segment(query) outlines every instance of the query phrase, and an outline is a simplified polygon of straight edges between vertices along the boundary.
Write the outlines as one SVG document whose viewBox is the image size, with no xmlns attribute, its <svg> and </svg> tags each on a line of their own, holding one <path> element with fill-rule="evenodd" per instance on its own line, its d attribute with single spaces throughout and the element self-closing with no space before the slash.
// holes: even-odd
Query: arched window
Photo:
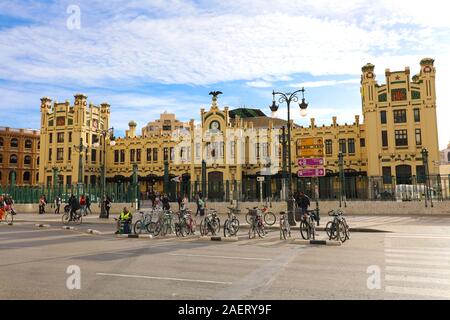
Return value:
<svg viewBox="0 0 450 320">
<path fill-rule="evenodd" d="M 39 181 L 39 173 L 36 173 L 36 183 L 40 182 Z"/>
<path fill-rule="evenodd" d="M 23 177 L 23 179 L 24 183 L 28 183 L 30 182 L 30 178 L 31 178 L 30 172 L 24 172 Z"/>
<path fill-rule="evenodd" d="M 17 164 L 17 155 L 14 155 L 14 154 L 10 156 L 10 164 Z"/>
<path fill-rule="evenodd" d="M 40 157 L 37 157 L 37 166 L 39 166 L 40 161 Z"/>
<path fill-rule="evenodd" d="M 3 147 L 4 142 L 3 138 L 0 137 L 0 147 Z"/>
<path fill-rule="evenodd" d="M 31 156 L 28 155 L 24 157 L 24 164 L 26 165 L 30 165 L 31 163 Z"/>
<path fill-rule="evenodd" d="M 10 146 L 14 148 L 17 148 L 19 143 L 17 138 L 12 138 L 10 142 Z"/>
<path fill-rule="evenodd" d="M 25 148 L 30 149 L 32 148 L 32 141 L 28 139 L 25 141 Z"/>
<path fill-rule="evenodd" d="M 3 163 L 3 156 L 4 155 L 0 154 L 0 163 Z"/>
</svg>

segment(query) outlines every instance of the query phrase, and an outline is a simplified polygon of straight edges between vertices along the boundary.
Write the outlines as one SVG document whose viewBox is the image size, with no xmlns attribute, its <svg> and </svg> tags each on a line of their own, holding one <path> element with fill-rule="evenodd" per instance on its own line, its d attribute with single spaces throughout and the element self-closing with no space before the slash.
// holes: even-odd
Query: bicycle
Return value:
<svg viewBox="0 0 450 320">
<path fill-rule="evenodd" d="M 300 233 L 303 239 L 306 240 L 310 240 L 312 235 L 312 240 L 315 240 L 316 231 L 315 230 L 315 210 L 307 210 L 306 215 L 308 216 L 306 217 L 307 218 L 303 217 L 300 223 Z"/>
<path fill-rule="evenodd" d="M 145 213 L 141 211 L 141 212 L 138 213 L 141 215 L 140 219 L 135 222 L 133 228 L 134 234 L 138 234 L 142 233 L 143 230 L 147 230 L 147 226 L 151 223 L 152 219 L 152 217 L 150 213 Z"/>
<path fill-rule="evenodd" d="M 263 218 L 262 214 L 260 210 L 256 208 L 257 209 L 250 210 L 249 208 L 250 218 L 249 239 L 251 239 L 252 238 L 252 234 L 253 232 L 253 237 L 254 239 L 256 236 L 256 232 L 260 238 L 265 236 L 267 233 L 265 230 L 264 225 Z"/>
<path fill-rule="evenodd" d="M 228 207 L 229 211 L 228 213 L 228 217 L 224 223 L 223 230 L 224 228 L 224 235 L 225 237 L 230 236 L 235 236 L 239 230 L 239 221 L 236 217 L 236 213 L 240 212 L 240 210 L 236 208 Z"/>
<path fill-rule="evenodd" d="M 15 211 L 11 208 L 7 210 L 4 213 L 3 219 L 1 220 L 0 221 L 2 221 L 2 220 L 9 225 L 12 225 L 14 220 L 14 215 L 16 215 Z"/>
<path fill-rule="evenodd" d="M 291 237 L 290 225 L 286 214 L 285 212 L 280 212 L 280 239 L 282 239 L 286 240 L 287 236 Z"/>
<path fill-rule="evenodd" d="M 62 222 L 64 225 L 68 225 L 72 220 L 76 225 L 80 225 L 82 222 L 82 216 L 81 212 L 77 210 L 77 211 L 74 212 L 72 217 L 71 219 L 70 211 L 69 209 L 69 211 L 64 213 L 62 216 Z"/>
<path fill-rule="evenodd" d="M 209 209 L 207 214 L 206 215 L 202 220 L 200 224 L 200 232 L 202 236 L 207 236 L 210 232 L 215 237 L 216 233 L 220 232 L 220 220 L 218 216 L 217 215 L 217 211 L 213 209 Z"/>
<path fill-rule="evenodd" d="M 147 225 L 147 231 L 154 236 L 158 236 L 160 233 L 163 237 L 167 234 L 173 233 L 174 229 L 173 213 L 169 210 L 164 210 L 161 218 L 160 216 L 157 222 L 152 222 Z"/>
<path fill-rule="evenodd" d="M 343 215 L 343 211 L 339 209 L 337 210 L 332 210 L 328 212 L 328 215 L 333 217 L 333 220 L 328 222 L 325 228 L 327 234 L 330 240 L 336 240 L 344 242 L 348 239 L 350 239 L 350 234 L 349 227 Z"/>
<path fill-rule="evenodd" d="M 265 204 L 262 209 L 257 208 L 259 207 L 254 207 L 253 210 L 259 210 L 263 214 L 264 220 L 265 223 L 270 226 L 274 225 L 276 221 L 276 217 L 274 213 L 269 211 L 269 209 Z M 246 215 L 246 221 L 249 225 L 250 223 L 251 215 L 250 210 L 249 208 L 246 209 L 249 211 Z"/>
<path fill-rule="evenodd" d="M 177 236 L 181 236 L 184 237 L 189 234 L 195 234 L 196 226 L 196 220 L 192 218 L 192 214 L 189 210 L 184 210 L 179 213 L 179 222 L 175 224 L 175 232 Z"/>
</svg>

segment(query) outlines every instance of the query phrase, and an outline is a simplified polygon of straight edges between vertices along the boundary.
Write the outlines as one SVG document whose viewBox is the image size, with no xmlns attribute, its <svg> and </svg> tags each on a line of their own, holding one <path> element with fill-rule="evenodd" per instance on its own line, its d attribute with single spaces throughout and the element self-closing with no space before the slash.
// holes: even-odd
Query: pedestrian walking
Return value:
<svg viewBox="0 0 450 320">
<path fill-rule="evenodd" d="M 80 208 L 80 212 L 84 217 L 86 214 L 86 199 L 84 194 L 82 194 L 79 201 Z"/>
<path fill-rule="evenodd" d="M 92 212 L 90 207 L 91 205 L 90 197 L 88 196 L 85 197 L 86 206 L 86 210 L 85 212 L 87 216 L 87 212 L 88 210 L 90 215 L 91 214 L 92 216 Z"/>
<path fill-rule="evenodd" d="M 54 203 L 55 201 L 55 214 L 60 214 L 60 207 L 62 203 L 62 200 L 60 195 L 56 196 Z"/>
<path fill-rule="evenodd" d="M 47 203 L 47 201 L 45 195 L 41 195 L 40 199 L 39 200 L 39 214 L 44 214 L 45 212 L 45 206 Z"/>
<path fill-rule="evenodd" d="M 162 199 L 162 204 L 163 210 L 170 210 L 170 202 L 168 197 L 167 194 L 164 193 Z"/>
</svg>

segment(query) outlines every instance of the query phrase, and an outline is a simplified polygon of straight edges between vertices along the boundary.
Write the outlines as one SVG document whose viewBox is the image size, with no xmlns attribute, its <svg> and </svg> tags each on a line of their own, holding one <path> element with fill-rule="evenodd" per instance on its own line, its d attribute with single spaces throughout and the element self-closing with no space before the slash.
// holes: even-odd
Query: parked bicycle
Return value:
<svg viewBox="0 0 450 320">
<path fill-rule="evenodd" d="M 173 214 L 171 210 L 164 210 L 162 216 L 160 216 L 157 222 L 153 222 L 153 220 L 147 227 L 147 231 L 154 236 L 156 236 L 160 235 L 165 236 L 166 234 L 170 234 L 174 232 L 174 221 Z"/>
<path fill-rule="evenodd" d="M 175 232 L 177 236 L 181 236 L 184 237 L 188 235 L 189 234 L 195 234 L 196 226 L 196 221 L 192 216 L 192 212 L 188 210 L 184 210 L 179 213 L 179 222 L 175 223 Z"/>
<path fill-rule="evenodd" d="M 267 233 L 264 226 L 263 216 L 261 210 L 258 210 L 258 208 L 253 208 L 255 209 L 248 209 L 249 211 L 250 216 L 249 221 L 250 219 L 249 225 L 250 223 L 249 232 L 249 239 L 251 239 L 253 234 L 253 238 L 255 238 L 257 233 L 259 237 L 264 237 Z"/>
<path fill-rule="evenodd" d="M 239 221 L 235 215 L 241 211 L 238 208 L 228 207 L 229 211 L 228 213 L 228 217 L 224 223 L 223 230 L 224 228 L 224 236 L 226 237 L 231 236 L 235 236 L 239 230 Z"/>
<path fill-rule="evenodd" d="M 135 234 L 141 234 L 144 230 L 148 230 L 148 226 L 151 222 L 152 221 L 152 217 L 151 213 L 145 213 L 141 211 L 141 212 L 138 213 L 141 215 L 139 219 L 134 223 L 133 230 Z"/>
<path fill-rule="evenodd" d="M 280 212 L 280 239 L 284 239 L 284 241 L 287 237 L 291 237 L 290 225 L 288 219 L 287 214 L 284 212 Z"/>
<path fill-rule="evenodd" d="M 208 209 L 208 211 L 206 215 L 202 220 L 200 224 L 200 232 L 202 236 L 207 236 L 210 232 L 213 236 L 220 232 L 220 220 L 215 209 Z"/>
<path fill-rule="evenodd" d="M 326 226 L 325 230 L 330 240 L 336 240 L 344 242 L 350 238 L 350 233 L 349 226 L 346 221 L 342 214 L 344 214 L 342 210 L 338 209 L 339 210 L 332 210 L 328 212 L 328 215 L 333 217 L 333 220 L 329 221 Z"/>
<path fill-rule="evenodd" d="M 302 238 L 306 240 L 311 240 L 309 239 L 315 240 L 316 231 L 315 229 L 315 225 L 317 220 L 315 214 L 315 210 L 307 210 L 306 215 L 307 216 L 302 216 L 302 219 L 300 223 L 300 233 Z"/>
<path fill-rule="evenodd" d="M 263 216 L 264 221 L 267 225 L 271 226 L 275 224 L 276 220 L 276 217 L 274 213 L 268 210 L 270 209 L 265 205 L 261 208 L 261 209 L 257 207 L 254 207 L 253 210 L 259 210 Z M 245 217 L 248 224 L 250 224 L 250 220 L 252 213 L 251 214 L 250 209 L 247 208 L 249 211 L 246 215 L 246 217 Z"/>
<path fill-rule="evenodd" d="M 70 207 L 69 205 L 69 210 L 65 212 L 62 216 L 62 222 L 64 225 L 68 225 L 71 221 L 72 222 L 77 225 L 80 225 L 82 222 L 82 217 L 81 210 L 78 210 L 73 213 L 72 217 L 71 219 L 70 211 Z"/>
</svg>

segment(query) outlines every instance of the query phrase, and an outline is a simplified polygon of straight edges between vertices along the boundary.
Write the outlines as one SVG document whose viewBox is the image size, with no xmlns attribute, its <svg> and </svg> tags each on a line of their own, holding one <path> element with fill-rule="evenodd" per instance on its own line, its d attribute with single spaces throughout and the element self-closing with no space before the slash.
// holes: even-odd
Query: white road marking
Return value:
<svg viewBox="0 0 450 320">
<path fill-rule="evenodd" d="M 417 283 L 426 283 L 437 284 L 450 285 L 450 278 L 443 279 L 443 278 L 424 277 L 420 277 L 405 275 L 386 275 L 385 278 L 386 281 L 408 282 Z"/>
<path fill-rule="evenodd" d="M 424 250 L 432 252 L 430 251 L 445 252 L 450 252 L 450 247 L 407 247 L 391 246 L 387 243 L 386 242 L 390 242 L 392 240 L 390 239 L 385 239 L 385 245 L 386 243 L 387 247 L 385 250 Z"/>
<path fill-rule="evenodd" d="M 410 267 L 390 266 L 386 266 L 385 269 L 386 272 L 404 272 L 413 273 L 428 274 L 449 275 L 450 275 L 450 269 L 440 269 L 420 268 Z"/>
<path fill-rule="evenodd" d="M 433 256 L 434 255 L 439 256 L 444 255 L 450 255 L 450 251 L 446 247 L 443 251 L 439 250 L 430 251 L 428 250 L 423 250 L 403 249 L 385 249 L 385 253 L 390 254 L 388 253 L 403 254 L 412 254 L 429 255 Z"/>
<path fill-rule="evenodd" d="M 384 236 L 387 238 L 406 239 L 410 239 L 414 238 L 419 239 L 446 239 L 450 240 L 450 236 L 448 236 L 442 235 L 442 236 L 434 234 L 435 235 L 430 235 L 412 234 L 392 234 Z"/>
<path fill-rule="evenodd" d="M 411 260 L 403 259 L 399 260 L 395 259 L 387 259 L 385 260 L 386 264 L 397 264 L 416 265 L 436 266 L 441 266 L 450 267 L 450 263 L 449 261 L 445 262 L 433 261 Z"/>
<path fill-rule="evenodd" d="M 403 294 L 434 297 L 437 298 L 443 298 L 450 299 L 450 290 L 442 290 L 423 288 L 409 287 L 387 286 L 386 287 L 385 291 L 390 293 Z"/>
<path fill-rule="evenodd" d="M 96 273 L 96 275 L 103 276 L 119 277 L 128 278 L 139 278 L 143 279 L 164 280 L 171 281 L 192 282 L 204 283 L 217 284 L 223 284 L 230 285 L 233 283 L 231 282 L 224 282 L 207 280 L 189 279 L 178 278 L 164 277 L 149 276 L 139 275 L 114 274 L 112 274 L 114 273 Z"/>
<path fill-rule="evenodd" d="M 395 253 L 385 253 L 386 257 L 391 258 L 397 258 L 416 259 L 422 259 L 430 261 L 431 260 L 438 260 L 445 261 L 450 260 L 450 256 L 441 256 L 440 254 L 428 255 L 419 255 L 408 253 L 409 254 Z"/>
<path fill-rule="evenodd" d="M 14 231 L 0 232 L 0 236 L 3 235 L 10 234 L 14 234 L 31 233 L 41 232 L 54 231 L 61 231 L 61 229 L 52 228 L 48 228 L 48 229 L 29 230 L 18 231 Z"/>
<path fill-rule="evenodd" d="M 170 253 L 167 255 L 176 256 L 196 257 L 214 258 L 229 259 L 248 260 L 255 260 L 266 261 L 270 261 L 273 259 L 269 258 L 265 258 L 249 257 L 226 256 L 224 256 L 206 255 L 192 254 L 184 254 Z"/>
</svg>

